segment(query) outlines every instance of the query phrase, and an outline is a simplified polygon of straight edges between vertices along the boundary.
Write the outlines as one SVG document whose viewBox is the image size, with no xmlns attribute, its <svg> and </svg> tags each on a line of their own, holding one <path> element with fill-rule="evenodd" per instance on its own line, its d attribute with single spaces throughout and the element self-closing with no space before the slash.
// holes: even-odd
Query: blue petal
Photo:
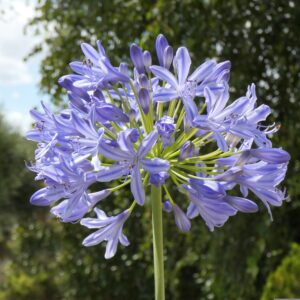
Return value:
<svg viewBox="0 0 300 300">
<path fill-rule="evenodd" d="M 127 237 L 122 233 L 121 233 L 119 237 L 119 242 L 124 246 L 128 246 L 130 243 Z"/>
<path fill-rule="evenodd" d="M 229 71 L 231 67 L 231 62 L 229 61 L 225 61 L 221 63 L 218 63 L 214 68 L 214 69 L 210 75 L 206 77 L 203 83 L 208 83 L 206 82 L 221 80 L 225 79 L 229 79 L 228 74 L 227 76 L 228 72 L 226 71 Z"/>
<path fill-rule="evenodd" d="M 192 98 L 188 97 L 184 97 L 183 100 L 183 102 L 186 114 L 186 117 L 190 125 L 191 125 L 194 119 L 197 115 L 198 114 L 198 110 L 197 106 Z"/>
<path fill-rule="evenodd" d="M 189 80 L 192 81 L 201 82 L 212 70 L 216 65 L 216 64 L 215 60 L 208 60 L 202 64 L 189 76 Z"/>
<path fill-rule="evenodd" d="M 81 46 L 82 51 L 87 59 L 89 59 L 92 63 L 97 65 L 99 58 L 100 58 L 98 52 L 90 45 L 86 43 L 82 43 Z"/>
<path fill-rule="evenodd" d="M 267 116 L 271 113 L 271 110 L 269 106 L 262 104 L 264 105 L 261 105 L 251 112 L 247 117 L 248 122 L 256 124 L 257 123 L 261 121 L 262 121 L 266 120 Z"/>
<path fill-rule="evenodd" d="M 90 218 L 85 218 L 81 220 L 80 224 L 90 229 L 99 228 L 101 228 L 108 225 L 109 223 L 110 225 L 112 221 L 111 219 L 107 217 L 106 219 Z"/>
<path fill-rule="evenodd" d="M 179 97 L 178 92 L 175 90 L 171 88 L 161 88 L 159 89 L 154 91 L 153 96 L 153 101 L 156 102 L 166 102 L 170 101 Z"/>
<path fill-rule="evenodd" d="M 136 154 L 134 150 L 132 139 L 130 138 L 131 136 L 136 134 L 136 129 L 127 129 L 125 130 L 120 132 L 118 138 L 118 143 L 120 147 L 121 150 L 127 152 L 133 158 Z M 134 139 L 136 138 L 134 137 L 133 137 Z"/>
<path fill-rule="evenodd" d="M 60 187 L 50 189 L 45 187 L 37 191 L 31 196 L 30 201 L 31 204 L 39 206 L 46 206 L 50 205 L 54 202 L 57 201 L 65 196 L 65 192 L 64 192 L 63 188 L 58 188 Z"/>
<path fill-rule="evenodd" d="M 100 76 L 104 76 L 104 74 L 102 70 L 101 69 L 89 66 L 83 63 L 78 61 L 74 61 L 69 64 L 70 68 L 77 73 L 83 75 L 89 75 L 94 76 L 96 75 L 100 77 Z"/>
<path fill-rule="evenodd" d="M 101 106 L 96 107 L 96 111 L 103 120 L 118 122 L 129 122 L 129 118 L 122 110 L 115 106 L 111 104 L 107 103 L 103 104 L 99 105 Z"/>
<path fill-rule="evenodd" d="M 78 116 L 77 114 L 73 112 L 72 115 L 72 121 L 76 130 L 77 130 L 80 135 L 93 139 L 98 140 L 99 136 L 97 132 L 93 126 L 90 121 Z M 103 131 L 100 133 L 103 134 Z"/>
<path fill-rule="evenodd" d="M 228 106 L 220 113 L 216 116 L 216 120 L 222 120 L 228 116 L 231 115 L 240 114 L 244 112 L 248 105 L 249 105 L 250 101 L 249 99 L 245 97 L 241 97 Z"/>
<path fill-rule="evenodd" d="M 224 137 L 221 133 L 217 132 L 216 131 L 213 135 L 214 138 L 216 139 L 217 143 L 218 146 L 221 151 L 224 152 L 228 151 L 228 146 Z"/>
<path fill-rule="evenodd" d="M 183 85 L 186 81 L 190 69 L 191 63 L 191 59 L 188 51 L 187 48 L 183 47 L 180 47 L 177 51 L 173 62 L 176 70 L 177 70 L 177 73 L 179 85 Z"/>
<path fill-rule="evenodd" d="M 289 154 L 289 153 L 282 149 L 278 148 L 261 148 L 259 149 L 251 149 L 250 152 L 252 156 L 262 160 L 269 163 L 280 164 L 288 162 L 291 158 Z"/>
<path fill-rule="evenodd" d="M 175 204 L 173 207 L 174 215 L 176 224 L 179 229 L 183 232 L 187 232 L 190 230 L 191 226 L 190 220 L 187 218 L 186 214 L 182 211 L 180 207 Z"/>
<path fill-rule="evenodd" d="M 199 214 L 199 212 L 196 205 L 195 204 L 191 202 L 188 207 L 187 212 L 187 217 L 191 219 L 192 219 L 198 216 Z"/>
<path fill-rule="evenodd" d="M 96 173 L 96 177 L 97 181 L 102 182 L 108 182 L 119 178 L 128 173 L 128 165 L 114 164 L 116 165 L 114 165 L 107 167 L 103 167 L 100 171 Z"/>
<path fill-rule="evenodd" d="M 144 159 L 141 161 L 142 163 L 143 168 L 148 172 L 150 173 L 154 173 L 165 172 L 169 170 L 170 166 L 169 162 L 166 160 L 158 158 L 154 158 L 150 159 Z"/>
<path fill-rule="evenodd" d="M 169 83 L 172 87 L 176 89 L 178 86 L 177 80 L 176 79 L 172 73 L 166 69 L 162 67 L 158 66 L 151 66 L 150 69 L 153 74 L 163 81 L 165 81 Z"/>
<path fill-rule="evenodd" d="M 245 198 L 232 196 L 228 196 L 224 199 L 228 201 L 228 203 L 238 210 L 245 213 L 254 213 L 258 211 L 258 207 L 257 204 L 252 201 Z"/>
<path fill-rule="evenodd" d="M 138 150 L 138 152 L 137 154 L 139 158 L 144 158 L 151 150 L 155 144 L 158 138 L 158 133 L 156 129 L 155 129 L 143 139 Z"/>
<path fill-rule="evenodd" d="M 104 49 L 100 41 L 98 39 L 96 43 L 97 43 L 98 50 L 100 54 L 100 56 L 106 56 L 105 50 Z"/>
<path fill-rule="evenodd" d="M 124 160 L 131 161 L 132 157 L 133 156 L 129 153 L 123 150 L 119 147 L 112 144 L 110 140 L 105 140 L 103 139 L 99 141 L 98 152 L 107 158 L 117 161 L 122 161 Z"/>
<path fill-rule="evenodd" d="M 99 192 L 90 193 L 88 194 L 91 204 L 94 205 L 108 197 L 111 193 L 112 192 L 108 189 L 104 189 L 106 190 L 97 191 Z"/>
<path fill-rule="evenodd" d="M 131 191 L 133 195 L 135 200 L 139 205 L 143 205 L 145 200 L 145 193 L 143 184 L 139 168 L 137 165 L 133 167 L 131 173 Z"/>
<path fill-rule="evenodd" d="M 114 257 L 117 251 L 117 248 L 119 239 L 117 238 L 113 238 L 109 240 L 108 241 L 106 247 L 105 256 L 104 254 L 105 259 L 109 259 L 113 257 L 113 255 Z M 121 229 L 120 230 L 121 232 Z"/>
</svg>

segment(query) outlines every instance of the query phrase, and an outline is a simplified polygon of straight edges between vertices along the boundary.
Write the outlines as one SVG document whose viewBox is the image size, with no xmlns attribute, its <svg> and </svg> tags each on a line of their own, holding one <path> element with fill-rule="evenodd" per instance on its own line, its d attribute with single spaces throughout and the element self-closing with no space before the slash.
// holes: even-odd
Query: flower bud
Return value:
<svg viewBox="0 0 300 300">
<path fill-rule="evenodd" d="M 141 87 L 142 88 L 149 89 L 149 82 L 147 76 L 145 74 L 141 74 L 139 77 L 139 83 Z"/>
<path fill-rule="evenodd" d="M 170 201 L 165 201 L 163 204 L 163 210 L 168 213 L 172 212 L 173 208 L 172 203 L 171 205 Z"/>
<path fill-rule="evenodd" d="M 164 50 L 163 57 L 163 66 L 168 69 L 169 69 L 172 63 L 173 57 L 173 48 L 171 46 L 167 46 Z"/>
<path fill-rule="evenodd" d="M 161 34 L 159 34 L 156 40 L 156 50 L 158 59 L 161 66 L 164 66 L 164 60 L 163 55 L 164 57 L 164 51 L 167 46 L 168 46 L 168 42 L 166 38 Z"/>
<path fill-rule="evenodd" d="M 149 67 L 151 66 L 152 62 L 152 60 L 150 52 L 146 50 L 146 51 L 143 52 L 143 57 L 144 65 L 147 71 L 149 71 Z"/>
<path fill-rule="evenodd" d="M 187 142 L 183 144 L 180 150 L 179 159 L 179 161 L 182 161 L 189 157 L 190 157 L 194 156 L 195 152 L 195 148 L 194 144 L 190 141 L 187 141 Z"/>
<path fill-rule="evenodd" d="M 134 65 L 138 72 L 139 74 L 144 73 L 144 59 L 142 49 L 135 44 L 132 44 L 130 48 L 130 53 L 131 59 Z"/>
<path fill-rule="evenodd" d="M 138 98 L 141 105 L 142 109 L 146 115 L 147 113 L 148 115 L 150 103 L 150 98 L 149 91 L 147 89 L 143 88 L 141 88 L 138 94 Z"/>
<path fill-rule="evenodd" d="M 119 67 L 119 71 L 123 74 L 128 76 L 129 74 L 128 68 L 128 64 L 126 63 L 121 63 Z"/>
</svg>

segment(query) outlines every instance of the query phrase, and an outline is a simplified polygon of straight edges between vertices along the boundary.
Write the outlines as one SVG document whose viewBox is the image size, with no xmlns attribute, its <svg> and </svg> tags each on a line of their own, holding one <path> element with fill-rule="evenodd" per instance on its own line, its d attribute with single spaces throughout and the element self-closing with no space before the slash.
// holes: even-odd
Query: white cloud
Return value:
<svg viewBox="0 0 300 300">
<path fill-rule="evenodd" d="M 0 82 L 3 84 L 29 84 L 33 83 L 33 78 L 28 69 L 28 66 L 23 63 L 22 61 L 18 60 L 8 57 L 0 57 Z"/>
<path fill-rule="evenodd" d="M 11 127 L 13 129 L 21 133 L 22 134 L 24 134 L 31 128 L 32 120 L 29 114 L 24 115 L 23 113 L 16 111 L 4 111 L 4 117 L 7 122 Z"/>
<path fill-rule="evenodd" d="M 30 31 L 26 36 L 24 33 L 24 27 L 34 14 L 34 1 L 14 0 L 5 0 L 1 3 L 1 7 L 5 12 L 4 17 L 0 19 L 0 83 L 17 85 L 18 84 L 31 84 L 33 80 L 29 65 L 23 61 L 24 57 L 28 54 L 37 41 L 37 38 Z"/>
</svg>

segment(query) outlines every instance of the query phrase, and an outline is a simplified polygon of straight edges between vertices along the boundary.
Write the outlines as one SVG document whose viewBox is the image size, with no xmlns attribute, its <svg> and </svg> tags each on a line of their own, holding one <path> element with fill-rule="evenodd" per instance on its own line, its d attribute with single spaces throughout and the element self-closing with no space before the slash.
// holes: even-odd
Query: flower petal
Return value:
<svg viewBox="0 0 300 300">
<path fill-rule="evenodd" d="M 116 164 L 108 167 L 104 167 L 99 171 L 96 173 L 96 177 L 97 181 L 102 182 L 108 182 L 119 178 L 127 174 L 128 172 L 128 165 L 122 164 Z"/>
<path fill-rule="evenodd" d="M 175 220 L 175 222 L 178 228 L 183 232 L 187 232 L 189 231 L 191 227 L 191 223 L 187 216 L 186 215 L 181 209 L 180 207 L 175 204 L 173 207 L 174 214 Z"/>
<path fill-rule="evenodd" d="M 186 47 L 180 47 L 177 51 L 173 62 L 176 70 L 177 70 L 178 80 L 178 82 L 180 86 L 184 84 L 186 82 L 187 76 L 188 76 L 191 64 L 191 59 L 188 51 Z"/>
<path fill-rule="evenodd" d="M 89 59 L 93 64 L 97 64 L 100 57 L 98 52 L 90 45 L 86 43 L 82 43 L 81 46 L 82 51 L 87 59 Z"/>
<path fill-rule="evenodd" d="M 161 88 L 157 90 L 153 93 L 153 101 L 156 102 L 166 102 L 170 101 L 179 97 L 178 92 L 175 90 L 171 88 Z"/>
<path fill-rule="evenodd" d="M 130 153 L 123 150 L 117 145 L 111 144 L 113 143 L 109 140 L 107 140 L 101 139 L 103 140 L 100 140 L 98 148 L 99 153 L 112 160 L 119 161 L 128 160 L 129 162 L 132 158 L 132 156 Z"/>
<path fill-rule="evenodd" d="M 158 137 L 158 131 L 155 129 L 145 137 L 141 143 L 139 148 L 137 154 L 139 158 L 144 158 L 151 150 L 157 141 Z"/>
<path fill-rule="evenodd" d="M 139 168 L 137 165 L 132 168 L 131 177 L 131 191 L 133 195 L 135 200 L 139 205 L 143 205 L 145 200 L 145 193 L 143 184 Z"/>
<path fill-rule="evenodd" d="M 204 79 L 213 69 L 216 65 L 216 61 L 214 60 L 208 60 L 202 64 L 189 76 L 189 80 L 192 81 L 200 82 L 204 80 Z"/>
<path fill-rule="evenodd" d="M 257 204 L 252 201 L 245 198 L 232 196 L 227 196 L 225 199 L 228 203 L 238 210 L 245 213 L 254 213 L 258 211 L 258 207 Z"/>
<path fill-rule="evenodd" d="M 151 173 L 155 173 L 164 172 L 168 171 L 170 167 L 170 163 L 166 160 L 158 158 L 154 158 L 150 159 L 144 159 L 141 161 L 142 163 L 143 168 L 148 172 Z"/>
<path fill-rule="evenodd" d="M 284 150 L 279 148 L 261 148 L 257 149 L 251 149 L 250 152 L 252 156 L 262 160 L 269 163 L 279 164 L 286 163 L 291 159 L 290 154 Z"/>
<path fill-rule="evenodd" d="M 178 84 L 176 79 L 172 73 L 166 69 L 160 66 L 154 66 L 156 65 L 149 67 L 152 73 L 160 79 L 167 82 L 175 89 L 178 87 Z"/>
</svg>

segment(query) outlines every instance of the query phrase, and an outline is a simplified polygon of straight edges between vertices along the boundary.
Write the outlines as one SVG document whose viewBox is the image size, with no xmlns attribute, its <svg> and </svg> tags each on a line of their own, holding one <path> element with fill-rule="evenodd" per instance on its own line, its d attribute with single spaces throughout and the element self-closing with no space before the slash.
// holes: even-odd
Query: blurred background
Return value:
<svg viewBox="0 0 300 300">
<path fill-rule="evenodd" d="M 104 246 L 84 248 L 80 244 L 87 232 L 76 224 L 62 224 L 48 213 L 48 208 L 31 207 L 28 203 L 30 195 L 41 186 L 25 168 L 25 162 L 32 159 L 35 145 L 25 140 L 24 133 L 31 126 L 28 110 L 39 105 L 40 100 L 50 102 L 57 108 L 65 105 L 66 99 L 62 90 L 57 84 L 58 77 L 69 72 L 68 63 L 72 60 L 83 59 L 80 49 L 80 42 L 95 43 L 96 39 L 101 39 L 111 59 L 116 64 L 129 57 L 128 45 L 132 42 L 139 42 L 142 47 L 153 52 L 155 37 L 162 32 L 174 47 L 185 44 L 191 52 L 195 68 L 207 57 L 232 61 L 231 90 L 232 99 L 244 94 L 249 83 L 256 82 L 259 104 L 265 103 L 273 107 L 273 121 L 281 124 L 281 129 L 273 140 L 274 145 L 281 146 L 292 154 L 286 184 L 289 196 L 281 208 L 273 208 L 274 221 L 272 223 L 263 207 L 254 215 L 238 215 L 227 222 L 223 228 L 210 233 L 200 218 L 194 220 L 191 232 L 185 235 L 178 232 L 171 217 L 166 218 L 164 224 L 166 267 L 167 299 L 233 300 L 272 300 L 276 298 L 300 298 L 300 150 L 300 38 L 300 2 L 295 0 L 260 1 L 256 0 L 155 0 L 151 1 L 123 0 L 6 0 L 0 0 L 0 249 L 0 300 L 48 300 L 131 299 L 148 300 L 153 299 L 152 243 L 150 212 L 138 213 L 128 221 L 127 230 L 131 245 L 125 249 L 119 248 L 117 256 L 107 262 L 103 257 Z M 112 208 L 125 197 L 129 197 L 128 191 L 111 198 L 108 207 Z"/>
</svg>

